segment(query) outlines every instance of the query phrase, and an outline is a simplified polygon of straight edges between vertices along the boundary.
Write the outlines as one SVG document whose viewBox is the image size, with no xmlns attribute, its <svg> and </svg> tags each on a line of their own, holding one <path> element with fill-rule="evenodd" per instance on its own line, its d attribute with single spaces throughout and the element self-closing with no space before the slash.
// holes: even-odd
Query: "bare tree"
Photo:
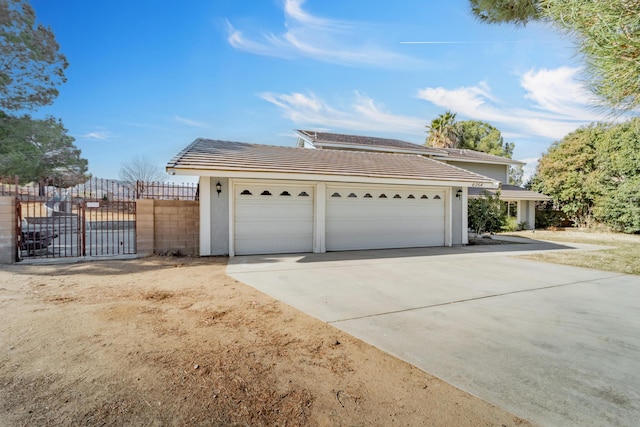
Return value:
<svg viewBox="0 0 640 427">
<path fill-rule="evenodd" d="M 129 160 L 125 161 L 120 168 L 119 176 L 120 180 L 131 183 L 135 183 L 137 181 L 151 182 L 162 181 L 166 178 L 166 174 L 158 164 L 157 162 L 150 158 L 145 156 L 135 156 Z"/>
<path fill-rule="evenodd" d="M 146 183 L 163 181 L 167 176 L 160 166 L 151 158 L 144 156 L 135 156 L 129 160 L 125 161 L 120 168 L 119 176 L 120 180 L 127 183 L 138 193 L 138 197 L 145 192 L 146 187 Z"/>
</svg>

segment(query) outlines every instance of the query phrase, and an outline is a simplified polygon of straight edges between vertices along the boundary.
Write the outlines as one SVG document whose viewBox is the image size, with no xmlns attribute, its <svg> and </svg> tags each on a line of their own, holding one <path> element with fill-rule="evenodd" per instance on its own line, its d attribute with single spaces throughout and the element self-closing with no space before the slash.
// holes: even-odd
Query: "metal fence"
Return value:
<svg viewBox="0 0 640 427">
<path fill-rule="evenodd" d="M 18 177 L 10 180 L 0 178 L 0 195 L 16 197 L 17 212 L 16 237 L 17 259 L 116 255 L 136 253 L 136 199 L 148 198 L 167 200 L 198 200 L 198 188 L 196 184 L 150 183 L 139 182 L 131 184 L 118 181 L 94 178 L 72 187 L 57 186 L 55 182 L 20 184 Z"/>
<path fill-rule="evenodd" d="M 198 185 L 191 183 L 176 183 L 148 182 L 137 181 L 135 186 L 136 190 L 136 198 L 141 199 L 172 200 L 198 200 L 199 196 Z"/>
</svg>

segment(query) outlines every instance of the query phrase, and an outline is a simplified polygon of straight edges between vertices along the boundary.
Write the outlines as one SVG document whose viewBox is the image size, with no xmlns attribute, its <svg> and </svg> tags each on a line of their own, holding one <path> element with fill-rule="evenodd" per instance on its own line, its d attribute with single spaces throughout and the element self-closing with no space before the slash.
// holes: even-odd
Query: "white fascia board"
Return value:
<svg viewBox="0 0 640 427">
<path fill-rule="evenodd" d="M 500 197 L 500 200 L 507 201 L 548 201 L 552 200 L 551 198 L 543 195 L 539 197 L 532 196 L 534 197 L 527 196 L 523 197 Z"/>
<path fill-rule="evenodd" d="M 524 201 L 549 201 L 553 199 L 548 196 L 542 195 L 538 196 L 512 196 L 514 197 L 500 195 L 500 200 L 505 201 L 511 202 Z M 481 195 L 468 195 L 469 199 L 476 199 L 481 197 Z M 493 192 L 490 194 L 495 195 L 495 193 Z"/>
<path fill-rule="evenodd" d="M 315 147 L 315 144 L 312 138 L 305 134 L 296 130 L 294 132 L 298 137 L 298 138 L 303 140 L 312 147 Z"/>
<path fill-rule="evenodd" d="M 452 187 L 450 186 L 496 189 L 500 187 L 500 182 L 496 181 L 481 180 L 473 181 L 447 180 L 403 178 L 367 177 L 361 176 L 339 175 L 306 174 L 296 173 L 268 172 L 234 171 L 189 169 L 172 169 L 169 171 L 177 175 L 200 176 L 210 176 L 243 179 L 295 180 L 302 181 L 309 181 L 363 183 L 384 185 L 386 184 L 397 185 L 438 186 Z"/>
</svg>

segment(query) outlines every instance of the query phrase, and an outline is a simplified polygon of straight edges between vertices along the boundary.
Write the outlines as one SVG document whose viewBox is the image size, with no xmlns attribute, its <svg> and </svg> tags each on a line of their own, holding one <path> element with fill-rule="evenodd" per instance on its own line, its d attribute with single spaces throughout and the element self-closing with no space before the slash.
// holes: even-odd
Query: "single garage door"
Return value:
<svg viewBox="0 0 640 427">
<path fill-rule="evenodd" d="M 267 185 L 248 185 L 236 184 L 235 189 L 235 251 L 238 255 L 280 253 L 311 252 L 313 245 L 313 187 L 307 186 Z"/>
<path fill-rule="evenodd" d="M 328 187 L 326 209 L 326 250 L 340 250 L 373 249 L 436 246 L 445 246 L 445 192 L 439 189 L 419 188 L 404 190 L 389 188 L 364 188 Z"/>
</svg>

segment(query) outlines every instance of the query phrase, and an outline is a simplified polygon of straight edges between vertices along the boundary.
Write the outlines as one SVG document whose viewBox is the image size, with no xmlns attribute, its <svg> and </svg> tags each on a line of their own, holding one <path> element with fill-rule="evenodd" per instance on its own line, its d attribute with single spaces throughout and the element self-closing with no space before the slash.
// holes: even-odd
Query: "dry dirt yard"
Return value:
<svg viewBox="0 0 640 427">
<path fill-rule="evenodd" d="M 530 424 L 385 353 L 273 299 L 225 275 L 226 258 L 149 258 L 125 261 L 106 261 L 60 265 L 17 265 L 0 268 L 0 426 L 115 425 L 158 426 L 171 425 L 326 426 L 380 425 L 513 426 Z"/>
</svg>

